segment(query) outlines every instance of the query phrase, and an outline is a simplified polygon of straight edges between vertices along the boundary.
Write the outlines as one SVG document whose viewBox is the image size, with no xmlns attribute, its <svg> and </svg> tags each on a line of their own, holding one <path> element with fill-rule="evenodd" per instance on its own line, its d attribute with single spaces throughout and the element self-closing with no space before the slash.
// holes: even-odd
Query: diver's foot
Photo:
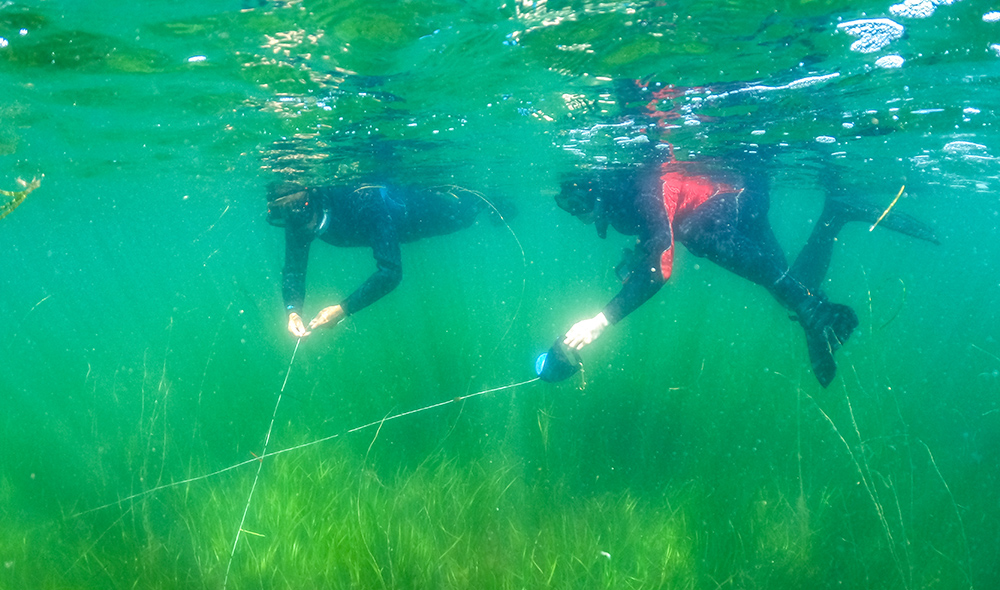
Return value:
<svg viewBox="0 0 1000 590">
<path fill-rule="evenodd" d="M 856 196 L 838 195 L 827 199 L 824 207 L 823 216 L 840 222 L 859 221 L 871 224 L 877 224 L 881 227 L 936 244 L 941 244 L 930 227 L 909 215 L 891 210 L 883 217 L 885 209 Z"/>
<path fill-rule="evenodd" d="M 836 374 L 836 365 L 834 361 L 834 354 L 849 338 L 859 323 L 856 313 L 848 306 L 815 299 L 800 312 L 798 319 L 805 330 L 808 353 L 814 374 L 824 388 L 829 386 Z"/>
</svg>

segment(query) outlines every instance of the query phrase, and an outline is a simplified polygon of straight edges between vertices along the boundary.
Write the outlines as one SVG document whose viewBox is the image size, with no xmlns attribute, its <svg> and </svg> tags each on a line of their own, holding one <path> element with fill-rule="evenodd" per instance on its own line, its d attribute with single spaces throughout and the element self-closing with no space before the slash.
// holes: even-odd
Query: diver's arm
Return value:
<svg viewBox="0 0 1000 590">
<path fill-rule="evenodd" d="M 285 264 L 282 273 L 282 291 L 285 308 L 288 318 L 288 330 L 297 337 L 303 337 L 308 335 L 300 315 L 304 303 L 305 291 L 305 280 L 311 239 L 307 233 L 291 228 L 286 228 Z"/>
<path fill-rule="evenodd" d="M 387 211 L 381 209 L 373 220 L 372 237 L 372 250 L 377 269 L 363 284 L 340 304 L 345 316 L 354 314 L 383 297 L 396 288 L 401 281 L 402 275 L 400 244 L 395 225 Z"/>
<path fill-rule="evenodd" d="M 659 291 L 671 274 L 673 261 L 673 241 L 672 220 L 664 206 L 662 188 L 659 182 L 653 182 L 642 189 L 635 202 L 641 220 L 640 225 L 639 242 L 636 248 L 637 256 L 623 282 L 622 290 L 608 304 L 603 311 L 610 324 L 616 324 L 644 303 Z"/>
<path fill-rule="evenodd" d="M 663 256 L 672 257 L 672 251 L 668 239 L 666 248 L 661 244 L 662 240 L 658 239 L 647 242 L 642 242 L 636 247 L 641 249 L 646 253 L 637 262 L 624 282 L 620 291 L 604 308 L 603 313 L 610 324 L 616 324 L 643 304 L 659 291 L 666 282 L 661 267 L 663 260 Z"/>
<path fill-rule="evenodd" d="M 643 222 L 637 251 L 642 253 L 633 264 L 620 292 L 596 316 L 579 321 L 567 332 L 564 341 L 566 345 L 578 350 L 597 339 L 608 325 L 616 324 L 654 295 L 664 285 L 672 263 L 672 238 L 671 225 L 666 213 L 660 206 L 655 194 L 641 196 L 639 206 L 646 205 L 641 211 Z"/>
<path fill-rule="evenodd" d="M 626 280 L 621 290 L 605 307 L 600 313 L 593 317 L 579 321 L 567 332 L 564 342 L 569 347 L 579 350 L 599 337 L 606 327 L 617 323 L 653 296 L 665 282 L 659 270 L 659 256 L 645 256 Z"/>
</svg>

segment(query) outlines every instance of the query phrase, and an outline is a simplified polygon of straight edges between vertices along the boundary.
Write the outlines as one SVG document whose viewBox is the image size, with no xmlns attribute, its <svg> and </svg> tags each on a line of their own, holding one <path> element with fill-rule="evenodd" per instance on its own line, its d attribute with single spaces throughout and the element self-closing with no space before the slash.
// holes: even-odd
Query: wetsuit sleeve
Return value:
<svg viewBox="0 0 1000 590">
<path fill-rule="evenodd" d="M 672 228 L 666 212 L 662 205 L 662 197 L 648 191 L 637 199 L 640 210 L 641 225 L 639 239 L 634 259 L 620 292 L 608 303 L 603 312 L 610 324 L 617 323 L 657 293 L 666 281 L 662 266 L 665 259 L 669 263 L 672 259 Z"/>
<path fill-rule="evenodd" d="M 286 232 L 285 264 L 283 270 L 282 290 L 286 313 L 294 312 L 301 314 L 304 302 L 305 292 L 305 280 L 311 239 L 308 233 L 289 228 Z"/>
<path fill-rule="evenodd" d="M 369 224 L 368 232 L 377 269 L 363 284 L 340 304 L 347 315 L 353 314 L 383 297 L 397 287 L 402 277 L 400 246 L 397 230 L 381 195 L 369 200 L 364 206 L 363 217 Z"/>
</svg>

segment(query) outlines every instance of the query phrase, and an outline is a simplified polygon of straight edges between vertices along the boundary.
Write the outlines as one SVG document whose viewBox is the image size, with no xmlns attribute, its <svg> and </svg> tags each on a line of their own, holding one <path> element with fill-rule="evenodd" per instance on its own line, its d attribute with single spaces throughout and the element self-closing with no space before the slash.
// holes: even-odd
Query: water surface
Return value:
<svg viewBox="0 0 1000 590">
<path fill-rule="evenodd" d="M 0 588 L 300 588 L 304 587 L 575 588 L 987 588 L 997 585 L 1000 396 L 997 85 L 1000 74 L 1000 22 L 981 1 L 895 5 L 887 1 L 741 2 L 244 2 L 3 2 L 0 10 L 0 189 L 44 174 L 41 187 L 0 223 L 1 349 Z M 531 379 L 534 358 L 574 321 L 595 314 L 618 289 L 613 269 L 628 238 L 600 239 L 553 203 L 561 174 L 581 167 L 638 162 L 649 128 L 624 122 L 613 81 L 640 78 L 675 85 L 668 127 L 652 138 L 671 142 L 678 158 L 704 160 L 742 149 L 772 154 L 772 223 L 791 257 L 804 241 L 834 177 L 886 207 L 905 185 L 898 207 L 935 227 L 941 246 L 857 225 L 842 232 L 825 290 L 858 311 L 862 326 L 838 356 L 839 377 L 824 391 L 811 375 L 800 330 L 762 290 L 682 251 L 667 288 L 587 350 L 585 376 L 556 386 L 529 383 L 378 424 L 385 417 Z M 403 246 L 404 282 L 394 293 L 339 328 L 296 344 L 285 330 L 280 291 L 283 239 L 264 219 L 264 186 L 275 178 L 344 183 L 373 176 L 423 185 L 458 185 L 510 198 L 521 212 L 506 228 L 483 222 L 461 233 Z M 313 248 L 307 308 L 344 297 L 373 270 L 368 251 Z M 285 372 L 289 375 L 268 445 L 270 452 L 308 445 L 265 460 L 239 543 L 233 546 Z"/>
</svg>

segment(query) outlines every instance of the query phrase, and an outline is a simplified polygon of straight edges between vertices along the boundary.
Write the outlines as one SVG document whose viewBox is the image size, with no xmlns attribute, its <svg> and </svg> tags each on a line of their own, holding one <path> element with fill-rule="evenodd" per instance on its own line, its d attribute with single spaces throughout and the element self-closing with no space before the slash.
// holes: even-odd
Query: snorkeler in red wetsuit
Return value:
<svg viewBox="0 0 1000 590">
<path fill-rule="evenodd" d="M 810 237 L 790 268 L 767 218 L 769 203 L 769 179 L 754 166 L 748 174 L 738 175 L 725 168 L 693 163 L 659 162 L 638 167 L 619 169 L 597 169 L 575 174 L 564 180 L 556 200 L 559 206 L 582 220 L 595 223 L 599 236 L 605 238 L 609 225 L 622 234 L 638 236 L 635 248 L 619 267 L 622 290 L 596 316 L 579 321 L 566 333 L 563 344 L 576 351 L 595 340 L 608 325 L 616 324 L 650 298 L 664 285 L 672 272 L 674 244 L 677 240 L 696 256 L 705 257 L 732 272 L 766 288 L 781 305 L 792 312 L 804 330 L 813 373 L 825 388 L 837 374 L 833 356 L 859 324 L 856 313 L 848 306 L 829 302 L 820 286 L 829 266 L 833 242 L 841 228 L 849 221 L 875 222 L 883 211 L 867 203 L 840 195 L 829 197 Z M 879 226 L 938 243 L 931 229 L 907 215 L 892 212 L 881 221 Z"/>
</svg>

